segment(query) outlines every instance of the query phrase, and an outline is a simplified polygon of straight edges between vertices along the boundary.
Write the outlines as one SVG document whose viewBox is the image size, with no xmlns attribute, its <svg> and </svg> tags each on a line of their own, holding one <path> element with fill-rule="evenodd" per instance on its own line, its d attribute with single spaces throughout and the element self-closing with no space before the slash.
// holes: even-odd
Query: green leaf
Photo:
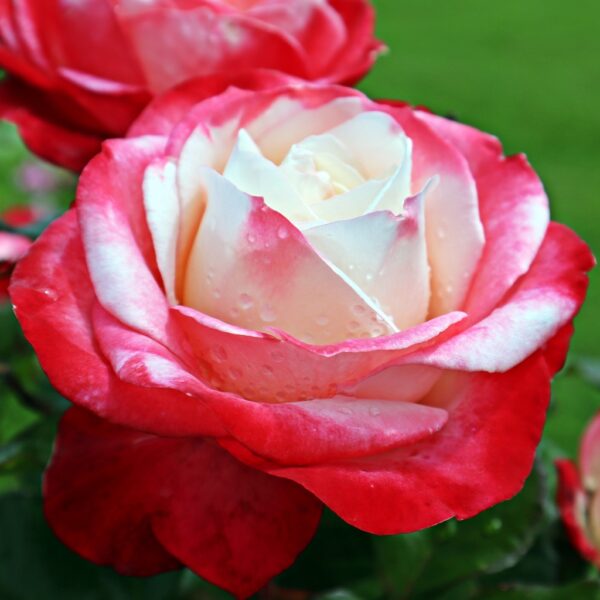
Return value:
<svg viewBox="0 0 600 600">
<path fill-rule="evenodd" d="M 40 499 L 17 494 L 0 497 L 0 597 L 4 600 L 32 600 L 40 598 L 47 600 L 172 600 L 179 597 L 180 573 L 172 573 L 145 579 L 123 577 L 106 568 L 96 566 L 78 557 L 57 540 L 44 521 Z"/>
<path fill-rule="evenodd" d="M 518 586 L 505 588 L 494 591 L 494 592 L 487 590 L 477 597 L 478 600 L 600 600 L 600 583 L 593 581 L 584 581 L 561 587 L 538 587 Z"/>
<path fill-rule="evenodd" d="M 431 593 L 435 590 L 442 590 L 453 584 L 486 573 L 496 572 L 514 565 L 531 546 L 544 518 L 543 501 L 544 495 L 543 474 L 539 464 L 534 470 L 522 491 L 512 500 L 500 504 L 469 520 L 461 522 L 453 520 L 430 529 L 411 534 L 378 538 L 373 538 L 377 553 L 379 570 L 391 598 L 409 598 L 414 593 Z"/>
</svg>

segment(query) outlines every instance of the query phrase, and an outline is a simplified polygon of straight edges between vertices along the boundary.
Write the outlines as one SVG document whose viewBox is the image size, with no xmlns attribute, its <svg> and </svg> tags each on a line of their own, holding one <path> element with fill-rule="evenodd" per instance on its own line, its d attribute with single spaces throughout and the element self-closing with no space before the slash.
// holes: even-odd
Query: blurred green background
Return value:
<svg viewBox="0 0 600 600">
<path fill-rule="evenodd" d="M 600 255 L 600 1 L 580 0 L 571 3 L 555 0 L 377 0 L 378 35 L 390 48 L 359 87 L 373 97 L 403 99 L 491 132 L 503 141 L 507 154 L 524 152 L 541 176 L 551 200 L 553 218 L 569 225 Z M 576 323 L 577 330 L 567 368 L 555 379 L 553 400 L 536 473 L 518 498 L 463 524 L 450 523 L 416 535 L 375 538 L 356 532 L 328 513 L 317 538 L 293 569 L 261 598 L 304 600 L 308 594 L 291 595 L 280 588 L 318 590 L 322 600 L 354 600 L 358 598 L 479 599 L 583 599 L 599 597 L 595 577 L 567 544 L 553 506 L 553 457 L 576 454 L 578 440 L 587 421 L 600 407 L 600 323 L 598 319 L 600 276 L 594 271 L 587 303 Z M 117 599 L 228 598 L 188 573 L 161 576 L 148 581 L 129 580 L 83 562 L 61 546 L 43 524 L 39 495 L 40 474 L 49 452 L 57 417 L 66 403 L 51 390 L 20 336 L 8 306 L 0 308 L 0 370 L 6 360 L 18 381 L 0 383 L 0 599 Z M 73 176 L 46 166 L 28 155 L 11 125 L 0 124 L 0 211 L 29 200 L 58 212 L 68 206 L 74 186 Z"/>
</svg>

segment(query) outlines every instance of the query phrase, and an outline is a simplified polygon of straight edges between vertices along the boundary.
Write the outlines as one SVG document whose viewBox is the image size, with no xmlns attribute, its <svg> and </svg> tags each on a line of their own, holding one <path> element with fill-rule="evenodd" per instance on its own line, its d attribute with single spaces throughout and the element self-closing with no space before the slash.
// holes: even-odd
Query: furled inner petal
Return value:
<svg viewBox="0 0 600 600">
<path fill-rule="evenodd" d="M 206 211 L 193 246 L 187 267 L 183 298 L 184 304 L 225 321 L 256 330 L 280 329 L 302 340 L 320 343 L 333 343 L 356 337 L 368 337 L 392 333 L 397 329 L 377 307 L 374 302 L 333 264 L 328 264 L 307 242 L 300 232 L 284 217 L 264 204 L 262 200 L 248 196 L 215 172 L 205 168 L 206 198 Z"/>
<path fill-rule="evenodd" d="M 406 201 L 406 216 L 396 216 L 387 211 L 374 212 L 355 219 L 338 221 L 307 230 L 305 234 L 310 243 L 328 260 L 334 264 L 380 307 L 383 313 L 390 316 L 397 328 L 401 330 L 424 321 L 427 315 L 430 293 L 424 221 L 425 192 Z"/>
<path fill-rule="evenodd" d="M 180 220 L 180 209 L 176 183 L 176 164 L 170 160 L 160 160 L 147 168 L 144 174 L 143 188 L 146 217 L 153 240 L 158 267 L 160 271 L 168 300 L 172 304 L 177 304 L 176 285 L 177 249 Z"/>
<path fill-rule="evenodd" d="M 246 130 L 240 128 L 236 145 L 231 153 L 223 174 L 241 190 L 252 195 L 262 197 L 269 206 L 294 221 L 300 221 L 315 220 L 315 215 L 302 200 L 296 188 L 289 183 L 284 174 L 276 165 L 262 155 L 258 147 L 249 135 Z"/>
</svg>

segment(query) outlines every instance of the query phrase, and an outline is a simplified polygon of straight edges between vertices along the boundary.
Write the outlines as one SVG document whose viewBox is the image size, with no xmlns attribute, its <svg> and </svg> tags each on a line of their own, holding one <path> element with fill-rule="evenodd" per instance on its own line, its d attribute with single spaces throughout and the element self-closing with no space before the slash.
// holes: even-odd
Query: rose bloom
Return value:
<svg viewBox="0 0 600 600">
<path fill-rule="evenodd" d="M 129 575 L 149 575 L 183 565 L 243 598 L 288 566 L 313 535 L 323 503 L 353 526 L 379 535 L 414 531 L 454 517 L 465 519 L 516 494 L 528 475 L 543 426 L 553 373 L 561 367 L 593 262 L 589 249 L 566 227 L 549 221 L 547 197 L 537 176 L 522 155 L 506 159 L 495 137 L 402 104 L 378 104 L 351 89 L 259 75 L 206 100 L 204 80 L 156 100 L 135 124 L 128 139 L 109 141 L 82 173 L 75 208 L 50 226 L 17 268 L 10 291 L 17 315 L 53 384 L 76 405 L 64 417 L 44 485 L 46 516 L 59 537 L 83 556 Z"/>
<path fill-rule="evenodd" d="M 0 0 L 0 66 L 11 75 L 0 87 L 0 116 L 16 123 L 24 140 L 33 151 L 47 160 L 77 171 L 99 150 L 101 140 L 124 135 L 133 120 L 154 96 L 190 78 L 215 74 L 236 74 L 252 68 L 271 68 L 306 79 L 350 84 L 361 78 L 370 68 L 383 45 L 374 38 L 374 12 L 369 0 L 77 0 Z"/>
<path fill-rule="evenodd" d="M 582 556 L 600 568 L 600 413 L 589 424 L 582 438 L 580 446 L 578 465 L 569 460 L 563 459 L 556 462 L 559 478 L 557 497 L 560 513 L 570 539 Z"/>
</svg>

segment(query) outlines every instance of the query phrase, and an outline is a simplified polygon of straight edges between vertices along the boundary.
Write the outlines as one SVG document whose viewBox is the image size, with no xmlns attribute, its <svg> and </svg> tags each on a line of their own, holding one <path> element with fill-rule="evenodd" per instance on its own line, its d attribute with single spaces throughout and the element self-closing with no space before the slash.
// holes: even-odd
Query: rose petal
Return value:
<svg viewBox="0 0 600 600">
<path fill-rule="evenodd" d="M 426 123 L 464 155 L 475 177 L 479 198 L 479 210 L 485 233 L 486 245 L 466 303 L 466 310 L 477 320 L 493 309 L 519 277 L 527 272 L 543 240 L 549 220 L 548 201 L 540 180 L 523 155 L 504 158 L 501 145 L 496 138 L 470 127 L 420 111 L 417 118 Z"/>
<path fill-rule="evenodd" d="M 579 463 L 584 487 L 595 490 L 600 489 L 600 415 L 597 415 L 587 427 L 581 441 L 579 456 Z"/>
<path fill-rule="evenodd" d="M 116 11 L 121 24 L 135 48 L 147 80 L 154 93 L 159 93 L 191 77 L 206 75 L 216 72 L 239 72 L 259 65 L 264 68 L 271 68 L 301 76 L 306 74 L 304 53 L 295 40 L 280 30 L 239 13 L 224 14 L 212 4 L 204 3 L 196 8 L 182 10 L 175 7 L 146 7 L 142 10 L 130 11 L 121 2 Z"/>
<path fill-rule="evenodd" d="M 556 463 L 558 474 L 557 502 L 563 522 L 572 543 L 585 559 L 600 567 L 600 551 L 594 544 L 586 525 L 586 511 L 588 510 L 586 493 L 582 486 L 576 466 L 571 461 L 559 459 Z"/>
<path fill-rule="evenodd" d="M 197 398 L 193 398 L 174 390 L 142 388 L 126 384 L 115 376 L 111 368 L 99 354 L 91 323 L 91 311 L 96 300 L 88 272 L 75 213 L 73 209 L 50 225 L 17 266 L 11 280 L 10 295 L 17 316 L 27 338 L 33 346 L 43 368 L 53 385 L 66 398 L 112 421 L 166 435 L 223 435 L 224 431 L 215 418 Z"/>
<path fill-rule="evenodd" d="M 424 322 L 427 316 L 430 293 L 424 218 L 424 194 L 407 201 L 406 216 L 396 217 L 388 212 L 374 212 L 355 219 L 334 222 L 307 230 L 305 234 L 308 241 L 318 252 L 342 271 L 369 297 L 373 299 L 384 314 L 389 315 L 399 330 Z"/>
<path fill-rule="evenodd" d="M 273 163 L 264 157 L 246 130 L 242 129 L 238 131 L 237 142 L 230 155 L 226 166 L 223 175 L 241 190 L 248 194 L 261 197 L 269 207 L 284 215 L 291 221 L 307 221 L 314 220 L 315 216 L 305 204 L 297 191 L 288 181 L 283 172 Z"/>
<path fill-rule="evenodd" d="M 477 190 L 466 160 L 452 145 L 446 142 L 422 120 L 416 117 L 412 109 L 398 108 L 390 110 L 413 143 L 413 189 L 420 190 L 431 178 L 438 177 L 437 184 L 428 195 L 426 206 L 426 219 L 429 262 L 431 266 L 431 284 L 432 292 L 430 317 L 462 308 L 471 280 L 478 267 L 478 262 L 483 250 L 485 238 L 479 214 Z"/>
<path fill-rule="evenodd" d="M 249 197 L 213 171 L 206 170 L 207 208 L 189 259 L 184 292 L 184 304 L 225 321 L 229 321 L 246 328 L 260 330 L 277 327 L 299 338 L 328 343 L 344 340 L 351 336 L 357 337 L 394 331 L 394 327 L 361 292 L 334 267 L 323 261 L 307 243 L 299 231 L 281 215 L 271 210 L 260 200 Z"/>
<path fill-rule="evenodd" d="M 168 300 L 172 304 L 177 304 L 176 286 L 177 266 L 177 254 L 180 226 L 180 209 L 177 185 L 177 166 L 171 159 L 159 159 L 148 166 L 144 173 L 143 186 L 143 196 L 146 218 L 153 240 L 157 263 Z"/>
<path fill-rule="evenodd" d="M 549 228 L 543 244 L 529 271 L 522 279 L 503 305 L 493 311 L 490 315 L 461 333 L 440 344 L 417 353 L 406 360 L 445 368 L 475 371 L 507 371 L 518 364 L 546 343 L 565 325 L 571 321 L 579 309 L 584 299 L 588 283 L 587 273 L 595 263 L 588 247 L 569 229 L 553 222 Z"/>
<path fill-rule="evenodd" d="M 422 442 L 375 457 L 326 463 L 304 467 L 281 467 L 272 463 L 260 463 L 260 468 L 298 482 L 313 493 L 349 524 L 375 534 L 391 534 L 406 533 L 426 528 L 453 517 L 466 519 L 495 504 L 511 497 L 519 491 L 531 469 L 537 445 L 541 435 L 550 394 L 547 371 L 543 359 L 536 355 L 508 373 L 498 374 L 472 373 L 454 373 L 443 378 L 434 389 L 430 400 L 439 406 L 444 405 L 449 412 L 448 423 L 437 433 Z M 239 447 L 236 456 L 249 461 L 247 451 Z M 236 451 L 235 445 L 228 445 L 229 451 Z"/>
<path fill-rule="evenodd" d="M 87 559 L 100 564 L 109 564 L 122 574 L 147 576 L 186 565 L 204 578 L 242 597 L 247 597 L 292 563 L 314 534 L 320 515 L 320 504 L 297 485 L 247 468 L 204 438 L 163 438 L 108 424 L 79 409 L 72 409 L 63 418 L 53 456 L 44 481 L 45 513 L 57 535 Z"/>
<path fill-rule="evenodd" d="M 163 291 L 157 282 L 158 270 L 156 266 L 152 238 L 146 222 L 142 189 L 145 168 L 155 159 L 160 157 L 164 147 L 164 138 L 146 137 L 123 141 L 112 141 L 104 145 L 103 152 L 90 163 L 80 179 L 77 195 L 77 209 L 89 272 L 99 301 L 110 312 L 129 326 L 148 333 L 158 339 L 164 339 L 167 319 L 167 303 Z"/>
</svg>

